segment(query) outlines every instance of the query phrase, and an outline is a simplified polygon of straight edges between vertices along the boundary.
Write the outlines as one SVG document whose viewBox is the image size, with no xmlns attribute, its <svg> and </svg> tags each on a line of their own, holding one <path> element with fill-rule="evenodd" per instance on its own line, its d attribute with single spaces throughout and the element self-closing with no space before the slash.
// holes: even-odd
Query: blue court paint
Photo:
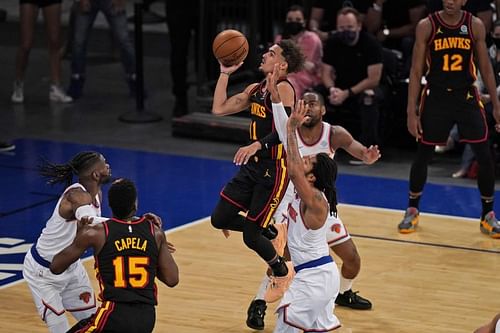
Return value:
<svg viewBox="0 0 500 333">
<path fill-rule="evenodd" d="M 15 274 L 0 280 L 0 286 L 22 278 L 20 270 L 1 270 L 2 264 L 22 264 L 24 253 L 12 253 L 17 245 L 8 245 L 1 239 L 6 237 L 19 239 L 19 244 L 29 244 L 35 241 L 50 216 L 63 187 L 47 186 L 35 170 L 41 156 L 52 162 L 63 163 L 82 150 L 94 150 L 102 153 L 111 166 L 114 177 L 126 177 L 136 181 L 139 193 L 139 213 L 154 212 L 163 218 L 165 229 L 169 229 L 209 215 L 219 198 L 219 192 L 225 183 L 236 173 L 237 169 L 230 161 L 225 161 L 134 151 L 120 149 L 37 140 L 17 140 L 15 155 L 0 154 L 0 239 L 0 273 Z M 398 209 L 406 209 L 407 197 L 407 182 L 384 178 L 343 175 L 341 167 L 338 181 L 339 201 L 343 203 Z M 477 217 L 481 211 L 478 190 L 473 188 L 427 184 L 421 205 L 422 211 L 443 214 L 471 217 Z M 103 216 L 109 216 L 106 195 L 107 186 L 104 186 Z"/>
</svg>

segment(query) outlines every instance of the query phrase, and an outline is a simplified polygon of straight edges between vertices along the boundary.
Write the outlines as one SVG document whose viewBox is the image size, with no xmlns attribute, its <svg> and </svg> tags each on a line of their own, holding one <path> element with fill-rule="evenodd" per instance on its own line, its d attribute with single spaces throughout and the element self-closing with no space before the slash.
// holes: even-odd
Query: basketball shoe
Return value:
<svg viewBox="0 0 500 333">
<path fill-rule="evenodd" d="M 13 92 L 11 97 L 11 101 L 14 103 L 23 103 L 24 101 L 24 86 L 22 81 L 17 81 L 16 79 L 13 84 Z"/>
<path fill-rule="evenodd" d="M 50 86 L 49 95 L 49 100 L 53 102 L 64 103 L 71 103 L 73 102 L 73 98 L 66 94 L 64 90 L 58 85 L 53 84 Z"/>
<path fill-rule="evenodd" d="M 490 210 L 490 212 L 486 214 L 484 219 L 480 221 L 480 228 L 481 232 L 488 235 L 493 238 L 500 238 L 500 224 L 496 217 L 494 212 Z"/>
<path fill-rule="evenodd" d="M 264 322 L 265 312 L 267 308 L 266 302 L 264 300 L 254 299 L 251 303 L 247 311 L 247 318 L 246 323 L 248 327 L 257 330 L 264 330 Z"/>
<path fill-rule="evenodd" d="M 358 292 L 354 292 L 350 289 L 343 293 L 339 293 L 335 301 L 336 305 L 348 307 L 353 309 L 364 310 L 368 310 L 372 308 L 372 303 L 368 300 L 358 295 Z"/>
<path fill-rule="evenodd" d="M 294 276 L 295 276 L 295 272 L 292 264 L 289 260 L 286 264 L 288 271 L 287 275 L 279 277 L 273 275 L 264 296 L 264 300 L 269 303 L 273 303 L 280 299 L 288 288 L 292 281 Z"/>
<path fill-rule="evenodd" d="M 417 208 L 413 207 L 409 207 L 406 211 L 403 220 L 399 223 L 398 228 L 400 233 L 406 234 L 407 233 L 411 233 L 415 231 L 419 221 L 419 212 Z"/>
</svg>

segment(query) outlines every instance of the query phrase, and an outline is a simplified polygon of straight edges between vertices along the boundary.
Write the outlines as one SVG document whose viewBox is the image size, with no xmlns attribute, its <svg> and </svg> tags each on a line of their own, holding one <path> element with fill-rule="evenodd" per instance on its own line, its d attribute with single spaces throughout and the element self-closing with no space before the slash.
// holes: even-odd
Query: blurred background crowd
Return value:
<svg viewBox="0 0 500 333">
<path fill-rule="evenodd" d="M 377 144 L 382 147 L 415 148 L 415 141 L 406 131 L 406 99 L 415 28 L 418 22 L 427 15 L 442 8 L 443 0 L 283 0 L 275 1 L 255 0 L 243 1 L 221 0 L 144 0 L 142 15 L 144 25 L 153 24 L 166 26 L 171 82 L 170 89 L 175 99 L 172 107 L 173 127 L 176 120 L 197 113 L 209 114 L 214 86 L 218 75 L 218 65 L 211 52 L 211 43 L 216 34 L 225 29 L 238 29 L 248 37 L 250 51 L 243 67 L 231 77 L 230 86 L 235 92 L 248 83 L 262 78 L 257 69 L 264 51 L 275 42 L 285 38 L 293 39 L 301 46 L 307 59 L 303 71 L 289 75 L 298 96 L 311 89 L 323 94 L 327 103 L 326 121 L 344 126 L 364 145 Z M 122 63 L 126 94 L 134 99 L 141 88 L 141 98 L 147 98 L 149 88 L 146 80 L 145 88 L 137 82 L 136 63 L 136 51 L 132 34 L 134 17 L 130 10 L 132 1 L 120 0 L 79 0 L 66 4 L 61 0 L 21 0 L 19 4 L 19 27 L 20 31 L 10 98 L 12 103 L 23 104 L 25 99 L 25 73 L 29 65 L 29 55 L 35 41 L 37 16 L 42 15 L 46 32 L 50 78 L 48 97 L 54 103 L 78 103 L 82 99 L 93 99 L 87 88 L 87 50 L 97 16 L 102 15 L 109 26 L 110 35 L 104 38 Z M 468 0 L 464 8 L 482 20 L 487 30 L 487 41 L 498 87 L 500 84 L 500 0 Z M 456 129 L 450 132 L 447 146 L 436 147 L 437 153 L 458 152 L 461 156 L 461 162 L 450 176 L 455 177 L 475 177 L 474 156 L 470 149 L 458 141 Z M 491 114 L 489 99 L 479 78 L 477 83 L 486 112 Z M 62 34 L 61 13 L 64 5 L 70 7 L 67 27 Z M 495 131 L 491 131 L 491 146 L 496 156 L 500 156 Z M 3 137 L 0 150 L 13 150 L 16 146 Z M 61 59 L 68 59 L 69 67 L 66 78 L 61 69 Z M 6 11 L 0 11 L 0 20 L 6 20 Z M 92 77 L 100 73 L 88 73 Z M 194 63 L 192 71 L 189 63 Z"/>
</svg>

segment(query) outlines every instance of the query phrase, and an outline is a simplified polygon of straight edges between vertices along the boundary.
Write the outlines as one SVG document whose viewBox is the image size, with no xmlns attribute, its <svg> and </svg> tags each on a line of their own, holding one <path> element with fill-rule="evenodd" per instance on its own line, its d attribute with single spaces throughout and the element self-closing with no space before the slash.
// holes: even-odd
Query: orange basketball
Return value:
<svg viewBox="0 0 500 333">
<path fill-rule="evenodd" d="M 215 57 L 225 66 L 230 66 L 235 65 L 240 63 L 247 57 L 249 49 L 247 38 L 240 32 L 236 30 L 229 29 L 221 32 L 216 36 L 213 42 L 212 46 Z"/>
</svg>

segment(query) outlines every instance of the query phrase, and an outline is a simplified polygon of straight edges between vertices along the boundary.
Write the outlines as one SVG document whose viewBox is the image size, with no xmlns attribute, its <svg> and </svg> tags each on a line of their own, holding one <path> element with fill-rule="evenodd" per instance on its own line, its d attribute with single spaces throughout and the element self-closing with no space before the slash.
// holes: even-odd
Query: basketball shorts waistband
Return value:
<svg viewBox="0 0 500 333">
<path fill-rule="evenodd" d="M 32 256 L 35 261 L 39 264 L 44 267 L 49 268 L 51 263 L 43 258 L 41 256 L 38 252 L 36 248 L 36 245 L 33 245 L 30 250 Z"/>
<path fill-rule="evenodd" d="M 321 257 L 317 259 L 298 265 L 294 267 L 295 272 L 297 273 L 301 270 L 308 268 L 311 268 L 323 265 L 329 263 L 333 262 L 332 256 L 328 255 L 327 256 Z"/>
</svg>

